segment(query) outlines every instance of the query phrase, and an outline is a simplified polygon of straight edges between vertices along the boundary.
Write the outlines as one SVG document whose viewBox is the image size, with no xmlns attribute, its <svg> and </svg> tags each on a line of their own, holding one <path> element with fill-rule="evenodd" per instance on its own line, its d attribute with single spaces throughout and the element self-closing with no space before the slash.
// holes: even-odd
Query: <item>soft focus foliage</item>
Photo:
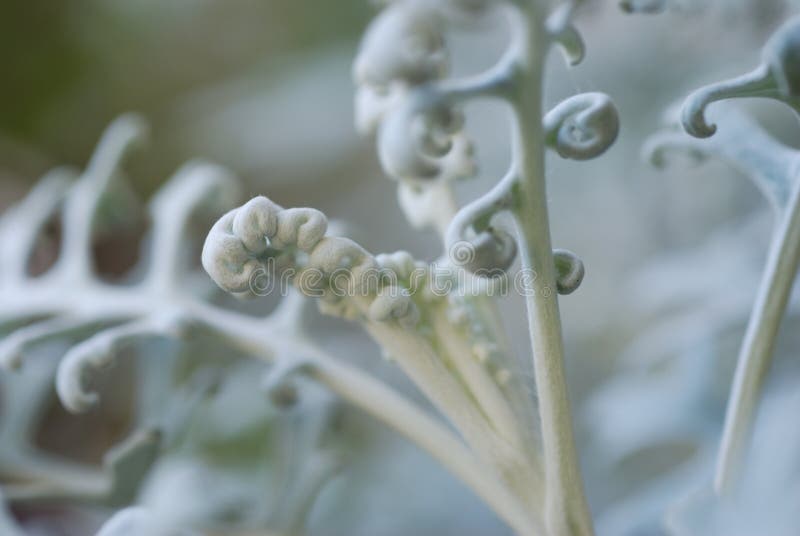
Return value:
<svg viewBox="0 0 800 536">
<path fill-rule="evenodd" d="M 100 329 L 55 325 L 66 338 L 39 337 L 24 349 L 20 371 L 0 373 L 0 534 L 144 534 L 405 535 L 512 534 L 477 496 L 418 447 L 297 373 L 309 363 L 283 362 L 282 369 L 246 358 L 254 352 L 182 320 L 188 301 L 265 321 L 264 341 L 313 339 L 313 348 L 381 379 L 428 410 L 428 403 L 374 342 L 342 319 L 326 317 L 295 302 L 275 313 L 275 299 L 241 302 L 219 294 L 200 268 L 202 239 L 217 217 L 249 197 L 265 194 L 280 207 L 318 207 L 337 233 L 357 240 L 359 253 L 407 250 L 416 259 L 436 259 L 442 252 L 439 238 L 410 229 L 441 226 L 442 193 L 418 188 L 431 179 L 457 180 L 456 202 L 473 200 L 503 177 L 510 153 L 505 110 L 490 101 L 439 110 L 430 118 L 442 137 L 411 140 L 427 151 L 393 154 L 387 149 L 407 117 L 388 115 L 417 84 L 479 72 L 495 61 L 509 39 L 503 20 L 478 2 L 431 2 L 415 41 L 382 49 L 380 62 L 358 54 L 366 42 L 402 31 L 403 17 L 368 24 L 375 11 L 363 0 L 304 2 L 293 0 L 40 2 L 8 1 L 0 26 L 4 79 L 0 92 L 0 207 L 10 207 L 32 189 L 42 195 L 7 231 L 0 244 L 22 241 L 36 215 L 45 213 L 29 260 L 13 259 L 5 244 L 0 263 L 19 261 L 28 277 L 56 273 L 68 225 L 56 215 L 76 178 L 88 165 L 99 135 L 120 113 L 135 109 L 148 119 L 151 137 L 99 191 L 87 258 L 97 272 L 90 285 L 50 277 L 40 288 L 17 280 L 0 287 L 0 337 L 35 324 L 38 314 L 20 315 L 30 296 L 62 297 L 72 313 L 101 289 L 127 304 L 144 297 L 143 318 L 159 321 L 142 327 L 183 339 L 141 338 L 123 348 L 113 367 L 101 364 L 87 385 L 55 385 L 60 357 Z M 574 19 L 586 45 L 585 60 L 575 69 L 552 57 L 545 78 L 548 109 L 574 94 L 603 91 L 615 101 L 620 127 L 615 146 L 588 164 L 559 149 L 560 128 L 549 128 L 548 195 L 555 246 L 579 252 L 587 274 L 568 258 L 575 294 L 562 300 L 567 372 L 588 501 L 600 536 L 712 534 L 790 536 L 800 522 L 800 461 L 796 421 L 800 406 L 800 339 L 792 328 L 800 312 L 798 290 L 792 294 L 759 410 L 739 508 L 713 508 L 712 473 L 737 356 L 767 255 L 776 194 L 761 195 L 739 163 L 704 157 L 702 146 L 663 152 L 658 170 L 641 158 L 646 139 L 673 138 L 678 114 L 668 110 L 697 88 L 753 70 L 770 35 L 800 7 L 800 2 L 775 0 L 679 0 L 607 2 L 585 0 Z M 774 101 L 711 105 L 707 118 L 729 142 L 768 135 L 794 157 L 799 132 L 796 120 Z M 499 300 L 499 321 L 511 334 L 504 373 L 533 385 L 522 302 L 511 298 Z M 171 249 L 174 280 L 146 292 L 159 221 L 185 230 Z M 178 188 L 183 163 L 199 156 L 215 161 L 205 194 Z M 57 395 L 86 410 L 94 399 L 76 396 L 91 387 L 103 402 L 80 416 L 64 412 Z M 158 210 L 158 200 L 171 193 L 184 201 L 184 211 Z M 101 309 L 99 321 L 115 328 L 130 323 Z M 444 15 L 454 21 L 443 34 L 436 21 Z M 503 251 L 501 266 L 514 262 L 516 252 Z M 380 259 L 380 266 L 401 264 L 397 257 Z M 400 0 L 380 6 L 400 12 Z M 280 351 L 259 356 L 271 364 Z M 385 179 L 381 165 L 398 180 Z"/>
</svg>

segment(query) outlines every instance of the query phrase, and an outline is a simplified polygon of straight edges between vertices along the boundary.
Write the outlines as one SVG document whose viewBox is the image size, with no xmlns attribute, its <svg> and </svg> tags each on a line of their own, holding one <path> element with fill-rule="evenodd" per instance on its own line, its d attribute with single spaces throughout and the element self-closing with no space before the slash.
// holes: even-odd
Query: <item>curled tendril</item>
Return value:
<svg viewBox="0 0 800 536">
<path fill-rule="evenodd" d="M 779 28 L 765 45 L 762 52 L 762 63 L 751 72 L 735 78 L 709 85 L 693 92 L 686 100 L 683 107 L 682 120 L 685 130 L 693 136 L 703 138 L 712 136 L 716 131 L 716 126 L 707 122 L 705 115 L 706 109 L 711 103 L 725 99 L 751 97 L 764 97 L 779 100 L 791 106 L 796 110 L 800 110 L 800 17 L 795 17 Z"/>
<path fill-rule="evenodd" d="M 666 155 L 672 151 L 681 151 L 697 163 L 709 156 L 716 156 L 729 162 L 749 177 L 776 210 L 782 211 L 788 204 L 800 164 L 800 157 L 796 150 L 784 145 L 773 138 L 754 120 L 737 110 L 733 105 L 725 103 L 719 111 L 720 123 L 722 127 L 715 136 L 705 139 L 694 138 L 681 131 L 677 126 L 655 134 L 648 139 L 643 148 L 643 157 L 657 167 L 664 167 L 667 163 Z"/>
<path fill-rule="evenodd" d="M 446 180 L 468 176 L 474 173 L 473 145 L 462 133 L 463 119 L 461 112 L 449 105 L 443 97 L 432 92 L 420 91 L 385 117 L 378 136 L 378 153 L 382 166 L 387 174 L 401 180 L 417 180 L 428 181 L 440 179 Z"/>
<path fill-rule="evenodd" d="M 202 263 L 204 268 L 218 286 L 229 293 L 240 294 L 251 292 L 251 285 L 253 274 L 264 267 L 264 263 L 257 258 L 255 252 L 247 248 L 243 239 L 236 236 L 232 231 L 233 221 L 236 211 L 234 210 L 225 215 L 212 228 L 206 240 L 202 256 Z"/>
<path fill-rule="evenodd" d="M 16 330 L 0 342 L 0 367 L 9 370 L 17 370 L 23 365 L 23 356 L 26 350 L 36 344 L 71 336 L 75 336 L 111 325 L 125 319 L 118 318 L 107 314 L 69 317 L 57 317 L 44 320 Z"/>
<path fill-rule="evenodd" d="M 547 145 L 553 148 L 561 157 L 579 160 L 586 160 L 597 157 L 607 150 L 615 142 L 619 129 L 619 120 L 617 110 L 610 98 L 602 93 L 584 93 L 568 98 L 560 103 L 544 116 L 543 125 Z"/>
<path fill-rule="evenodd" d="M 559 294 L 566 295 L 570 294 L 576 290 L 582 282 L 585 274 L 585 269 L 582 260 L 575 254 L 569 250 L 555 249 L 553 254 L 556 270 L 556 274 L 557 290 Z"/>
<path fill-rule="evenodd" d="M 561 48 L 565 59 L 569 65 L 574 66 L 580 63 L 583 59 L 585 55 L 585 45 L 580 34 L 571 22 L 572 13 L 575 7 L 575 2 L 566 2 L 558 7 L 548 18 L 546 22 L 546 28 L 551 37 Z"/>
<path fill-rule="evenodd" d="M 494 215 L 506 210 L 510 207 L 511 199 L 510 189 L 515 180 L 515 174 L 510 174 L 505 177 L 488 193 L 462 208 L 453 219 L 446 234 L 446 242 L 450 258 L 453 263 L 472 272 L 497 277 L 510 267 L 516 257 L 517 249 L 515 239 L 507 231 L 492 226 L 491 222 Z"/>
<path fill-rule="evenodd" d="M 306 208 L 285 210 L 265 197 L 256 197 L 243 206 L 228 213 L 215 224 L 208 236 L 203 249 L 202 262 L 205 269 L 216 283 L 225 291 L 238 294 L 253 292 L 252 283 L 257 270 L 266 270 L 266 259 L 285 250 L 297 249 L 308 252 L 321 240 L 327 230 L 327 219 L 318 211 Z"/>
<path fill-rule="evenodd" d="M 288 261 L 293 269 L 291 279 L 300 292 L 307 296 L 323 298 L 321 305 L 325 312 L 349 316 L 353 308 L 339 308 L 346 297 L 369 299 L 362 314 L 375 321 L 397 320 L 403 325 L 410 325 L 416 322 L 416 307 L 399 287 L 385 284 L 379 264 L 373 256 L 358 244 L 346 238 L 326 236 L 327 219 L 321 212 L 306 208 L 283 209 L 265 197 L 258 197 L 222 217 L 213 227 L 206 240 L 202 253 L 203 266 L 212 278 L 222 289 L 235 294 L 254 293 L 253 278 L 257 273 L 266 278 L 274 277 L 266 263 L 267 258 L 288 255 Z M 291 257 L 293 250 L 303 251 L 306 255 Z"/>
<path fill-rule="evenodd" d="M 356 95 L 356 126 L 361 133 L 370 134 L 376 132 L 379 158 L 385 172 L 396 179 L 426 182 L 439 179 L 446 180 L 474 175 L 473 145 L 463 132 L 463 114 L 456 106 L 457 101 L 484 90 L 483 79 L 476 80 L 477 86 L 444 83 L 448 60 L 443 33 L 447 13 L 454 7 L 440 2 L 412 1 L 391 3 L 375 20 L 367 31 L 354 65 L 353 75 L 358 87 Z M 484 8 L 485 2 L 468 2 L 472 8 Z"/>
<path fill-rule="evenodd" d="M 490 278 L 502 276 L 514 261 L 517 251 L 517 242 L 507 231 L 491 226 L 492 217 L 510 208 L 511 200 L 510 190 L 516 179 L 515 174 L 509 174 L 489 192 L 461 209 L 453 219 L 447 233 L 446 240 L 451 261 L 457 266 L 462 267 L 477 275 Z M 580 286 L 585 273 L 583 262 L 573 252 L 558 249 L 553 251 L 556 270 L 557 289 L 560 294 L 570 294 Z"/>
<path fill-rule="evenodd" d="M 517 249 L 515 238 L 504 230 L 490 227 L 467 240 L 454 243 L 450 249 L 450 258 L 456 265 L 466 269 L 474 274 L 486 277 L 499 277 L 509 269 L 516 257 Z"/>
<path fill-rule="evenodd" d="M 737 78 L 713 84 L 697 90 L 687 97 L 682 110 L 682 122 L 685 129 L 690 135 L 700 138 L 706 138 L 712 136 L 717 130 L 715 124 L 707 122 L 705 115 L 706 108 L 712 103 L 727 98 L 769 96 L 774 92 L 775 84 L 769 69 L 766 65 L 761 65 L 753 71 Z"/>
<path fill-rule="evenodd" d="M 182 318 L 178 315 L 163 314 L 159 317 L 135 321 L 102 331 L 70 349 L 60 362 L 56 378 L 56 390 L 65 408 L 74 413 L 85 412 L 99 401 L 98 393 L 87 391 L 86 385 L 92 372 L 109 366 L 122 346 L 145 338 L 162 336 L 177 337 L 181 335 L 184 327 Z"/>
</svg>

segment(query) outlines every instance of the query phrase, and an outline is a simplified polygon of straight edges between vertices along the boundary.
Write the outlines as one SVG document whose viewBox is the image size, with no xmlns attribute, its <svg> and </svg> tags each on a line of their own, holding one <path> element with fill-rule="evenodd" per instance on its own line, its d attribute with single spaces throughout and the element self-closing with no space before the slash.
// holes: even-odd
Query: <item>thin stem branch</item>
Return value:
<svg viewBox="0 0 800 536">
<path fill-rule="evenodd" d="M 496 432 L 477 402 L 468 392 L 467 388 L 452 375 L 426 339 L 411 331 L 383 323 L 370 323 L 365 327 L 371 336 L 393 355 L 397 357 L 397 363 L 419 388 L 450 421 L 483 462 L 492 467 L 507 482 L 513 481 L 526 462 L 523 454 L 519 452 L 502 436 Z"/>
<path fill-rule="evenodd" d="M 385 423 L 425 450 L 457 476 L 491 507 L 497 514 L 521 535 L 543 535 L 544 531 L 535 522 L 522 505 L 494 475 L 484 467 L 459 440 L 423 411 L 388 387 L 355 368 L 342 366 L 337 362 L 326 360 L 323 365 L 314 368 L 313 375 L 321 382 L 344 399 Z"/>
<path fill-rule="evenodd" d="M 440 309 L 431 314 L 431 323 L 440 342 L 441 350 L 447 357 L 478 404 L 488 417 L 492 427 L 519 450 L 523 448 L 522 442 L 518 432 L 519 425 L 503 393 L 487 371 L 486 367 L 475 359 L 464 335 L 457 332 L 456 328 L 452 325 L 445 311 Z"/>
<path fill-rule="evenodd" d="M 259 318 L 222 310 L 187 297 L 176 296 L 176 308 L 183 312 L 187 321 L 209 329 L 224 337 L 227 342 L 239 349 L 272 363 L 278 354 L 306 355 L 311 359 L 310 374 L 345 400 L 390 426 L 429 453 L 487 503 L 500 517 L 521 534 L 531 536 L 543 533 L 516 497 L 505 487 L 494 473 L 480 462 L 458 438 L 420 408 L 378 380 L 325 354 L 321 349 L 293 337 L 285 337 L 285 332 Z M 140 318 L 161 311 L 162 295 L 147 293 L 146 288 L 123 289 L 92 284 L 71 288 L 72 292 L 42 284 L 31 288 L 23 295 L 4 294 L 0 303 L 0 308 L 22 302 L 42 313 L 65 313 L 77 303 L 91 304 L 90 308 L 81 309 L 81 314 L 108 317 L 123 311 Z"/>
<path fill-rule="evenodd" d="M 724 430 L 718 458 L 714 483 L 715 492 L 720 496 L 734 490 L 744 454 L 745 455 L 758 401 L 771 363 L 775 341 L 788 301 L 800 262 L 800 180 L 796 182 L 787 210 L 781 212 L 780 223 L 772 243 L 767 264 L 745 335 L 734 378 L 731 396 L 727 408 Z"/>
<path fill-rule="evenodd" d="M 497 432 L 506 441 L 524 458 L 524 463 L 508 474 L 507 480 L 521 497 L 528 503 L 538 504 L 542 497 L 542 480 L 538 470 L 538 460 L 531 449 L 532 445 L 526 442 L 525 427 L 531 424 L 520 422 L 500 386 L 495 382 L 486 366 L 478 361 L 473 354 L 463 334 L 459 334 L 442 311 L 435 311 L 432 316 L 432 322 L 441 344 L 441 351 L 449 357 L 450 361 L 471 395 L 489 419 L 489 423 Z"/>
<path fill-rule="evenodd" d="M 203 306 L 195 311 L 195 318 L 223 334 L 233 343 L 255 356 L 271 361 L 279 351 L 308 356 L 311 361 L 306 368 L 308 373 L 345 400 L 388 425 L 425 450 L 461 480 L 490 506 L 501 518 L 522 535 L 534 536 L 543 532 L 519 501 L 501 482 L 494 473 L 483 465 L 457 437 L 415 405 L 386 385 L 359 370 L 329 356 L 322 350 L 309 344 L 293 344 L 282 338 L 261 321 Z M 277 349 L 276 344 L 284 346 Z"/>
</svg>

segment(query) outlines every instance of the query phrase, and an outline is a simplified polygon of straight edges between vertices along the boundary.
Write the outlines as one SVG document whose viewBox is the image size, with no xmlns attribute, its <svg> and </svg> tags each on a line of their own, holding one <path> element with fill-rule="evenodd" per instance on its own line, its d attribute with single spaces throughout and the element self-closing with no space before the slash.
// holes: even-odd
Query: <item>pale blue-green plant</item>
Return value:
<svg viewBox="0 0 800 536">
<path fill-rule="evenodd" d="M 320 297 L 322 311 L 358 321 L 458 430 L 478 465 L 505 494 L 494 497 L 496 511 L 520 534 L 585 535 L 593 533 L 576 454 L 564 367 L 558 296 L 576 290 L 584 275 L 583 263 L 571 252 L 552 249 L 547 211 L 544 160 L 547 147 L 567 159 L 586 160 L 602 154 L 615 140 L 619 126 L 616 110 L 607 95 L 591 92 L 570 97 L 546 114 L 542 108 L 543 73 L 548 51 L 554 46 L 562 48 L 569 63 L 578 64 L 584 55 L 583 43 L 571 20 L 579 2 L 422 2 L 415 0 L 389 3 L 368 29 L 354 64 L 357 125 L 365 134 L 375 134 L 381 166 L 397 181 L 399 202 L 413 226 L 435 228 L 442 240 L 443 256 L 432 264 L 416 261 L 406 252 L 374 256 L 350 240 L 326 234 L 325 218 L 313 209 L 282 208 L 266 198 L 256 198 L 221 219 L 209 235 L 203 254 L 204 268 L 223 289 L 236 294 L 254 291 L 253 281 L 276 265 L 290 268 L 293 282 L 307 296 Z M 458 207 L 452 190 L 456 180 L 474 175 L 473 147 L 464 129 L 463 106 L 476 99 L 495 99 L 508 104 L 514 152 L 507 173 L 490 192 L 464 207 Z M 489 12 L 504 14 L 510 36 L 509 46 L 494 66 L 482 73 L 463 78 L 448 78 L 447 24 L 455 20 L 468 21 Z M 511 279 L 507 272 L 520 251 L 536 382 L 534 399 L 526 379 L 512 374 L 516 368 L 498 317 L 494 293 Z M 475 491 L 486 499 L 486 481 Z"/>
<path fill-rule="evenodd" d="M 594 92 L 571 96 L 546 113 L 543 107 L 544 72 L 549 51 L 557 46 L 573 66 L 584 58 L 584 43 L 572 22 L 581 0 L 396 0 L 387 3 L 366 32 L 354 64 L 357 128 L 375 138 L 380 165 L 397 183 L 398 201 L 412 227 L 435 230 L 441 242 L 441 257 L 422 261 L 403 251 L 375 255 L 330 228 L 325 214 L 310 208 L 286 208 L 260 196 L 222 215 L 209 233 L 202 252 L 203 268 L 222 289 L 241 298 L 276 291 L 286 294 L 277 310 L 263 317 L 234 312 L 213 302 L 213 291 L 186 264 L 188 222 L 197 212 L 221 213 L 235 204 L 237 184 L 228 171 L 203 161 L 186 164 L 156 195 L 149 206 L 153 229 L 143 278 L 132 285 L 110 285 L 93 273 L 90 248 L 127 154 L 145 136 L 142 120 L 128 115 L 112 124 L 84 173 L 60 169 L 47 176 L 19 207 L 5 214 L 0 230 L 2 244 L 0 322 L 10 333 L 0 344 L 0 359 L 7 368 L 32 367 L 30 348 L 53 339 L 75 340 L 54 371 L 43 366 L 43 382 L 55 375 L 58 396 L 71 412 L 87 411 L 99 398 L 90 388 L 92 373 L 109 365 L 123 348 L 154 338 L 186 339 L 206 333 L 232 351 L 261 359 L 270 365 L 262 386 L 275 405 L 292 407 L 314 398 L 314 391 L 299 388 L 308 378 L 403 434 L 446 466 L 519 535 L 586 536 L 594 533 L 578 460 L 565 373 L 559 297 L 577 290 L 584 276 L 584 264 L 573 252 L 552 248 L 544 156 L 549 148 L 564 159 L 587 160 L 603 154 L 616 139 L 620 120 L 608 95 Z M 720 496 L 735 487 L 761 388 L 800 257 L 795 150 L 780 145 L 745 118 L 731 111 L 719 120 L 720 132 L 703 142 L 672 131 L 656 135 L 647 147 L 655 163 L 662 164 L 665 147 L 688 148 L 693 155 L 720 154 L 752 175 L 777 212 L 779 225 L 739 361 L 718 461 L 716 489 Z M 188 402 L 176 401 L 180 416 L 153 428 L 143 421 L 128 441 L 109 452 L 98 484 L 81 468 L 55 466 L 75 473 L 62 486 L 28 444 L 38 408 L 15 408 L 2 438 L 26 486 L 4 486 L 2 501 L 14 503 L 55 498 L 118 507 L 132 502 L 164 441 L 186 418 Z M 716 132 L 703 115 L 710 102 L 730 97 L 772 97 L 798 108 L 798 22 L 784 26 L 766 46 L 763 64 L 750 74 L 697 91 L 684 105 L 683 124 L 691 135 L 707 138 Z M 436 418 L 373 376 L 332 355 L 308 330 L 303 304 L 315 297 L 322 312 L 359 323 L 445 418 Z M 478 174 L 463 108 L 478 99 L 498 100 L 508 110 L 512 147 L 508 170 L 484 196 L 459 207 L 454 190 L 458 181 Z M 333 402 L 325 395 L 304 418 L 322 418 L 309 434 L 308 472 L 287 495 L 283 520 L 249 519 L 264 533 L 301 534 L 310 505 L 341 464 L 339 455 L 319 443 L 321 433 L 331 427 Z M 461 78 L 448 76 L 447 30 L 495 14 L 505 17 L 510 43 L 496 63 L 484 72 Z M 217 505 L 193 501 L 208 517 L 160 508 L 155 501 L 118 512 L 101 530 L 100 536 L 135 534 L 188 534 L 183 527 L 213 528 Z M 697 380 L 678 414 L 689 413 L 700 403 L 711 365 L 706 346 L 717 329 L 727 329 L 727 318 L 701 336 L 688 329 L 680 341 L 664 335 L 673 325 L 648 333 L 640 344 L 688 348 L 679 364 Z M 707 424 L 663 415 L 625 438 L 606 438 L 610 450 L 623 458 L 665 438 L 704 443 Z M 519 374 L 496 299 L 511 287 L 525 298 L 534 379 Z M 26 266 L 41 228 L 60 208 L 63 246 L 57 263 L 43 276 L 31 277 Z M 608 409 L 649 399 L 642 412 L 654 412 L 682 379 L 636 380 L 645 392 L 596 399 Z M 663 11 L 667 1 L 623 1 L 627 11 Z M 0 511 L 0 527 L 10 534 L 22 531 Z M 643 510 L 662 507 L 648 496 L 632 506 Z M 670 530 L 682 535 L 681 516 L 675 515 Z M 189 391 L 207 393 L 214 389 L 202 381 Z M 660 482 L 663 489 L 680 492 L 673 482 Z M 708 454 L 698 446 L 699 462 Z"/>
<path fill-rule="evenodd" d="M 658 164 L 664 149 L 671 146 L 683 147 L 700 156 L 717 155 L 731 161 L 751 178 L 775 211 L 776 225 L 763 277 L 742 345 L 729 403 L 714 483 L 715 491 L 722 496 L 736 487 L 737 473 L 741 471 L 760 394 L 770 365 L 779 328 L 786 309 L 800 259 L 800 215 L 798 171 L 800 160 L 797 150 L 783 144 L 772 138 L 753 122 L 730 108 L 724 108 L 720 121 L 725 130 L 718 133 L 716 126 L 705 119 L 706 108 L 714 102 L 726 99 L 746 97 L 771 98 L 785 103 L 797 112 L 800 95 L 800 20 L 792 19 L 779 29 L 764 47 L 761 64 L 751 72 L 739 77 L 707 86 L 691 94 L 683 106 L 682 123 L 687 132 L 700 140 L 694 140 L 672 135 L 662 135 L 652 141 L 652 156 Z"/>
<path fill-rule="evenodd" d="M 419 410 L 386 388 L 343 363 L 339 364 L 304 335 L 303 304 L 291 295 L 266 319 L 224 311 L 209 302 L 212 286 L 193 275 L 187 259 L 190 241 L 187 229 L 191 216 L 204 211 L 212 213 L 232 204 L 239 189 L 229 172 L 218 166 L 198 161 L 187 164 L 153 196 L 150 206 L 152 229 L 141 277 L 129 284 L 111 284 L 98 277 L 92 263 L 92 235 L 109 222 L 106 216 L 127 208 L 114 205 L 113 189 L 122 182 L 124 157 L 147 136 L 145 124 L 137 115 L 119 117 L 106 131 L 86 171 L 57 170 L 47 175 L 22 202 L 8 211 L 0 222 L 0 242 L 9 256 L 3 256 L 0 316 L 6 335 L 0 344 L 4 373 L 0 473 L 11 481 L 3 486 L 4 501 L 16 506 L 56 503 L 120 508 L 134 502 L 159 455 L 174 451 L 203 398 L 214 391 L 218 380 L 203 371 L 203 362 L 190 365 L 191 375 L 180 371 L 180 363 L 167 351 L 142 372 L 145 379 L 171 378 L 142 389 L 140 395 L 158 398 L 140 401 L 132 435 L 105 455 L 102 468 L 89 467 L 42 453 L 33 443 L 44 416 L 53 382 L 63 405 L 72 412 L 84 412 L 96 404 L 99 395 L 89 390 L 93 373 L 108 367 L 126 349 L 159 337 L 187 341 L 205 332 L 229 347 L 274 363 L 263 383 L 264 392 L 278 404 L 292 403 L 297 387 L 290 380 L 296 366 L 312 368 L 322 383 L 369 410 L 369 396 L 377 391 L 393 405 L 391 418 L 399 429 L 419 418 Z M 341 466 L 341 457 L 317 440 L 330 425 L 332 417 L 313 417 L 330 414 L 330 400 L 302 410 L 314 432 L 308 435 L 307 467 L 294 474 L 289 494 L 274 507 L 275 515 L 266 516 L 263 504 L 254 504 L 251 525 L 280 525 L 282 534 L 302 534 L 304 518 L 314 498 Z M 42 275 L 31 276 L 27 266 L 45 224 L 61 213 L 62 253 L 53 266 Z M 215 521 L 212 506 L 201 507 L 205 517 L 188 519 L 201 528 Z M 437 437 L 434 431 L 429 440 L 451 442 L 450 436 Z M 238 329 L 256 334 L 254 340 L 240 336 Z M 64 356 L 58 362 L 51 360 L 53 349 Z M 364 384 L 361 390 L 349 390 L 353 382 Z M 57 340 L 61 346 L 46 348 L 47 343 Z M 166 500 L 159 504 L 174 516 Z"/>
</svg>

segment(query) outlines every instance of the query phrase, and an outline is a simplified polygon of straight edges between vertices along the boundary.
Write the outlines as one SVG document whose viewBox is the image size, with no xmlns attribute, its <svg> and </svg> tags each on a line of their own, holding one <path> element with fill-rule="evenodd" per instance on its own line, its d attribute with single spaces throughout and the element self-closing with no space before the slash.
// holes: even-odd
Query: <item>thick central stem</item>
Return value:
<svg viewBox="0 0 800 536">
<path fill-rule="evenodd" d="M 546 485 L 545 515 L 548 532 L 551 536 L 591 536 L 593 531 L 590 513 L 585 499 L 572 427 L 571 412 L 564 369 L 563 348 L 555 269 L 550 236 L 544 166 L 544 139 L 542 127 L 542 71 L 548 42 L 542 24 L 533 13 L 528 22 L 525 48 L 521 49 L 513 100 L 516 118 L 513 144 L 517 181 L 513 211 L 519 228 L 522 268 L 530 274 L 528 287 L 525 293 L 542 430 Z"/>
</svg>

